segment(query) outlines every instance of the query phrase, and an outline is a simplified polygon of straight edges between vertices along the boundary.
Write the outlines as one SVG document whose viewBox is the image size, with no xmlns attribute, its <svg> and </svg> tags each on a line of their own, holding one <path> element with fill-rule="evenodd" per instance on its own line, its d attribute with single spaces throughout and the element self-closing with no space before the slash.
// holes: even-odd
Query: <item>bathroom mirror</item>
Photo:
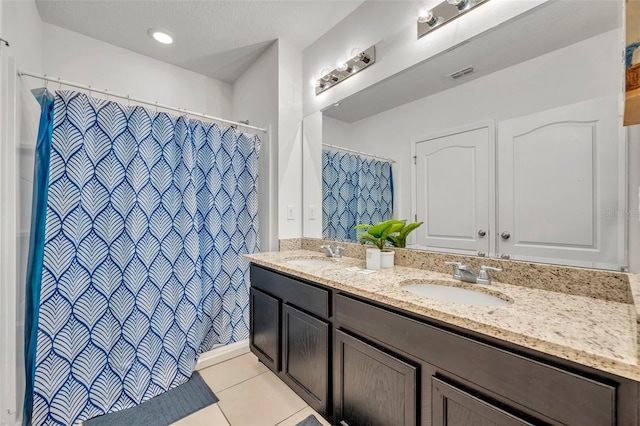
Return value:
<svg viewBox="0 0 640 426">
<path fill-rule="evenodd" d="M 393 218 L 425 222 L 408 240 L 408 248 L 519 260 L 618 270 L 626 268 L 627 176 L 625 131 L 622 125 L 623 65 L 621 61 L 623 2 L 599 1 L 575 2 L 564 0 L 546 2 L 530 11 L 348 97 L 337 104 L 305 117 L 303 124 L 304 237 L 351 240 L 353 236 L 327 231 L 327 221 L 360 222 L 373 215 L 361 211 L 384 210 L 364 187 L 385 188 L 379 199 L 391 198 Z M 384 162 L 391 162 L 392 178 L 388 182 L 377 171 Z M 355 161 L 365 161 L 368 177 L 356 176 L 352 170 L 363 170 Z M 342 181 L 337 182 L 335 174 L 340 172 Z"/>
</svg>

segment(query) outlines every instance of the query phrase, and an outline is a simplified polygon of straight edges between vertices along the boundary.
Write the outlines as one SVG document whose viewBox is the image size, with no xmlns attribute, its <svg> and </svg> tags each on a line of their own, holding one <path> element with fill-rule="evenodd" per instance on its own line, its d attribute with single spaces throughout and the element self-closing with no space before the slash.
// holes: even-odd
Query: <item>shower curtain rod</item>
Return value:
<svg viewBox="0 0 640 426">
<path fill-rule="evenodd" d="M 374 155 L 364 152 L 351 149 L 333 145 L 324 143 L 322 143 L 322 146 L 324 146 L 332 148 L 339 150 L 350 152 L 362 155 L 376 159 L 381 160 L 383 160 L 391 163 L 395 163 L 396 161 L 392 159 L 384 157 Z"/>
<path fill-rule="evenodd" d="M 138 103 L 153 106 L 167 110 L 176 111 L 183 114 L 195 116 L 226 123 L 232 126 L 241 127 L 267 133 L 266 129 L 249 125 L 241 122 L 237 122 L 184 109 L 170 106 L 151 101 L 135 98 L 129 96 L 110 92 L 107 90 L 96 89 L 89 85 L 84 85 L 47 76 L 29 72 L 19 69 L 18 76 L 27 76 L 43 80 L 46 82 L 52 82 L 89 91 L 90 95 L 93 92 L 100 93 L 112 97 L 124 99 Z"/>
</svg>

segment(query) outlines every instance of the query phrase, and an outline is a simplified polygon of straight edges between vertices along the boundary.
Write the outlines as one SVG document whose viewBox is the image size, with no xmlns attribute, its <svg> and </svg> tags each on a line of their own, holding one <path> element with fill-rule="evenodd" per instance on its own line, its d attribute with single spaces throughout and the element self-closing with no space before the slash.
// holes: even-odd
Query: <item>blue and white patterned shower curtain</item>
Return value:
<svg viewBox="0 0 640 426">
<path fill-rule="evenodd" d="M 346 241 L 357 241 L 357 232 L 353 227 L 360 223 L 374 224 L 381 221 L 391 219 L 393 211 L 393 183 L 391 163 L 336 151 L 323 150 L 322 156 L 323 198 L 323 239 Z"/>
<path fill-rule="evenodd" d="M 241 255 L 258 251 L 258 209 L 257 182 L 259 138 L 185 117 L 96 99 L 72 91 L 56 92 L 54 108 L 41 275 L 41 281 L 27 283 L 40 298 L 31 343 L 35 373 L 27 381 L 27 400 L 32 399 L 32 424 L 70 425 L 101 414 L 128 408 L 185 382 L 191 375 L 198 355 L 218 343 L 226 344 L 248 338 L 248 264 Z"/>
</svg>

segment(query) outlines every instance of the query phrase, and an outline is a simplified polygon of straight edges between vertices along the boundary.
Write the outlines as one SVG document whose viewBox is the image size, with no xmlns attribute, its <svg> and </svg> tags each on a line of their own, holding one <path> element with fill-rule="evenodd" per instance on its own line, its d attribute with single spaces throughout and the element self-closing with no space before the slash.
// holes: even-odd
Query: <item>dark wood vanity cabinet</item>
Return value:
<svg viewBox="0 0 640 426">
<path fill-rule="evenodd" d="M 330 312 L 330 291 L 321 287 L 252 265 L 251 270 L 251 286 L 250 311 L 251 315 L 250 344 L 251 350 L 265 365 L 273 371 L 313 408 L 321 414 L 328 416 L 331 405 L 329 400 L 331 339 Z"/>
<path fill-rule="evenodd" d="M 640 426 L 640 391 L 638 382 L 612 375 L 513 344 L 454 327 L 417 315 L 256 266 L 251 266 L 251 350 L 311 406 L 339 426 L 376 425 L 413 425 L 454 426 L 515 425 Z"/>
</svg>

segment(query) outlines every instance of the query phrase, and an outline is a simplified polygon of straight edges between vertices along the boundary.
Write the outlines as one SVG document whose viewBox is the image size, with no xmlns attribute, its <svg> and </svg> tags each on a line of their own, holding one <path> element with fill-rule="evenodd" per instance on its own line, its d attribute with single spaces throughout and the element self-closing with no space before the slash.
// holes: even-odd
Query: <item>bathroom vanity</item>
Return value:
<svg viewBox="0 0 640 426">
<path fill-rule="evenodd" d="M 291 262 L 303 258 L 320 260 L 313 251 L 296 250 L 251 255 L 251 351 L 311 406 L 337 425 L 522 425 L 533 424 L 574 425 L 638 425 L 640 367 L 637 360 L 636 313 L 634 304 L 498 283 L 480 291 L 498 292 L 513 303 L 505 307 L 471 306 L 432 300 L 404 291 L 401 286 L 419 280 L 433 280 L 455 286 L 462 285 L 444 274 L 401 266 L 367 275 L 346 267 L 364 267 L 363 261 L 351 258 L 306 264 Z"/>
</svg>

